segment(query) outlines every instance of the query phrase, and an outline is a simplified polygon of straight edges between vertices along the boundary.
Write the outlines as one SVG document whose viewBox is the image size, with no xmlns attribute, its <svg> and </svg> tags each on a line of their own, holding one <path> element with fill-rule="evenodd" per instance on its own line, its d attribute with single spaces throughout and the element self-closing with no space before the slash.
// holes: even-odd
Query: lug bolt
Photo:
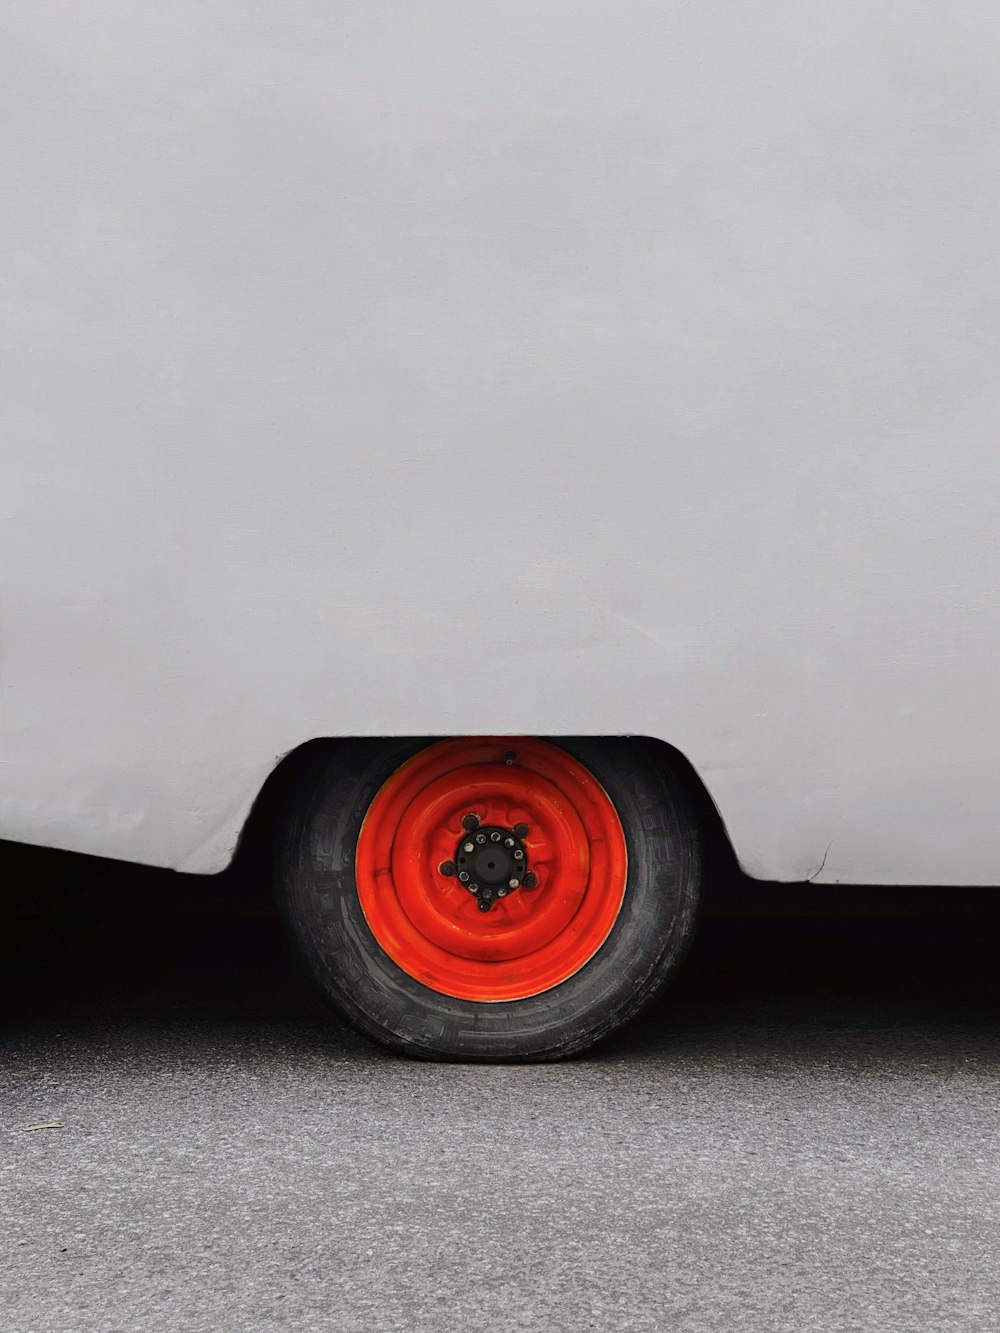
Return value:
<svg viewBox="0 0 1000 1333">
<path fill-rule="evenodd" d="M 505 839 L 505 846 L 509 848 L 513 848 L 515 844 L 513 838 L 509 837 Z"/>
<path fill-rule="evenodd" d="M 454 862 L 450 860 L 444 860 L 439 867 L 439 872 L 443 875 L 449 877 L 455 875 L 456 869 Z"/>
<path fill-rule="evenodd" d="M 476 835 L 475 842 L 481 845 L 486 843 L 486 835 L 482 833 Z"/>
<path fill-rule="evenodd" d="M 501 887 L 497 891 L 497 896 L 501 897 L 505 896 L 507 892 L 506 888 Z"/>
<path fill-rule="evenodd" d="M 516 889 L 519 885 L 519 880 L 516 878 L 511 878 L 509 881 L 509 887 L 512 889 Z"/>
<path fill-rule="evenodd" d="M 461 871 L 459 874 L 459 878 L 462 883 L 468 883 L 470 879 L 469 872 L 465 871 Z"/>
<path fill-rule="evenodd" d="M 463 845 L 463 852 L 470 853 L 474 851 L 474 845 L 472 842 L 468 842 Z"/>
<path fill-rule="evenodd" d="M 478 891 L 478 886 L 471 883 L 466 886 L 471 893 L 476 894 Z"/>
<path fill-rule="evenodd" d="M 517 838 L 523 839 L 528 836 L 530 830 L 528 825 L 522 822 L 514 825 L 513 832 Z"/>
<path fill-rule="evenodd" d="M 514 853 L 514 858 L 518 860 L 523 860 L 524 856 L 524 852 L 518 849 Z"/>
<path fill-rule="evenodd" d="M 462 823 L 464 828 L 467 832 L 471 832 L 478 828 L 481 821 L 479 817 L 475 813 L 470 813 L 464 816 Z"/>
<path fill-rule="evenodd" d="M 531 871 L 525 873 L 523 880 L 523 884 L 526 889 L 533 889 L 537 887 L 538 883 L 537 875 Z"/>
</svg>

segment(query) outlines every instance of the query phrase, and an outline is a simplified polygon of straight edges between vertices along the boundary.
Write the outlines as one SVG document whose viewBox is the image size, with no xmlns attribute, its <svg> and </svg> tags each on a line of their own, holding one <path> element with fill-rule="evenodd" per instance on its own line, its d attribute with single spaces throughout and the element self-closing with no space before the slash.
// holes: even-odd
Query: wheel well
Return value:
<svg viewBox="0 0 1000 1333">
<path fill-rule="evenodd" d="M 348 738 L 319 737 L 305 742 L 284 755 L 269 775 L 254 802 L 240 834 L 230 866 L 232 872 L 263 882 L 269 878 L 273 838 L 304 775 L 320 757 L 327 757 Z M 703 838 L 709 879 L 728 879 L 739 873 L 736 857 L 719 811 L 694 767 L 680 750 L 657 738 L 640 736 L 631 738 L 648 751 L 657 763 L 670 770 L 683 785 L 694 806 Z M 559 736 L 548 737 L 558 745 Z M 427 737 L 428 743 L 437 738 Z"/>
<path fill-rule="evenodd" d="M 643 737 L 638 739 L 651 750 L 660 764 L 671 771 L 680 780 L 693 804 L 701 831 L 705 856 L 706 879 L 711 883 L 731 883 L 743 875 L 728 833 L 718 808 L 695 768 L 681 751 L 657 738 Z"/>
</svg>

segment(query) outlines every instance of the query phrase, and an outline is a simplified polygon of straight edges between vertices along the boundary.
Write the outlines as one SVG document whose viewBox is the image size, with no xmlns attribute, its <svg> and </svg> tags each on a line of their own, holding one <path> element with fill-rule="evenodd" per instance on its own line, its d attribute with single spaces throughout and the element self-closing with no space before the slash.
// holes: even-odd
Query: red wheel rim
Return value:
<svg viewBox="0 0 1000 1333">
<path fill-rule="evenodd" d="M 397 770 L 376 794 L 363 822 L 356 854 L 356 876 L 361 907 L 376 941 L 404 972 L 435 991 L 460 999 L 494 1002 L 527 998 L 557 986 L 582 968 L 604 944 L 619 914 L 626 889 L 627 852 L 620 820 L 608 795 L 586 767 L 559 747 L 536 739 L 452 739 L 427 747 Z M 488 873 L 524 877 L 513 889 L 509 879 L 478 885 L 479 898 L 453 873 L 447 873 L 482 829 L 485 833 L 468 864 L 473 883 Z M 487 851 L 508 859 L 518 854 L 510 846 L 523 850 L 522 861 L 484 861 Z M 510 835 L 490 845 L 491 829 Z M 473 815 L 480 821 L 476 830 L 462 824 Z"/>
</svg>

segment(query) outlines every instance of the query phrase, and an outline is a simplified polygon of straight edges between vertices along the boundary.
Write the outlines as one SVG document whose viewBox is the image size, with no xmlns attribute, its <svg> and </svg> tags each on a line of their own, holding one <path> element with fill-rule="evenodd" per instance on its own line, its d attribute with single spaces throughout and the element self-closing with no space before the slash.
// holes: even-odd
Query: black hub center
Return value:
<svg viewBox="0 0 1000 1333">
<path fill-rule="evenodd" d="M 475 851 L 467 856 L 472 879 L 483 884 L 495 886 L 503 884 L 512 877 L 515 866 L 514 859 L 510 851 L 502 842 L 491 841 L 481 846 L 476 846 Z"/>
<path fill-rule="evenodd" d="M 538 879 L 527 869 L 527 850 L 522 840 L 513 830 L 498 826 L 481 826 L 466 817 L 466 831 L 458 843 L 454 864 L 460 882 L 476 897 L 481 911 L 489 911 L 497 899 L 502 898 L 521 887 L 534 887 Z"/>
</svg>

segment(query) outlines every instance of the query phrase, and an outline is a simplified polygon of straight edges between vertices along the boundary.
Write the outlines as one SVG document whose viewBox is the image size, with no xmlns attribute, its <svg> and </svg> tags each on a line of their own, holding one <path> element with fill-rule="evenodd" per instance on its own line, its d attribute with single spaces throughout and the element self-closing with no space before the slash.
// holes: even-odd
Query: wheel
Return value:
<svg viewBox="0 0 1000 1333">
<path fill-rule="evenodd" d="M 692 936 L 700 887 L 702 855 L 693 809 L 680 783 L 657 763 L 645 742 L 629 739 L 458 738 L 440 741 L 347 741 L 336 747 L 307 774 L 298 793 L 280 852 L 279 875 L 288 922 L 308 966 L 324 991 L 357 1028 L 398 1051 L 427 1058 L 500 1061 L 554 1059 L 580 1051 L 617 1029 L 646 1003 L 675 970 Z"/>
</svg>

